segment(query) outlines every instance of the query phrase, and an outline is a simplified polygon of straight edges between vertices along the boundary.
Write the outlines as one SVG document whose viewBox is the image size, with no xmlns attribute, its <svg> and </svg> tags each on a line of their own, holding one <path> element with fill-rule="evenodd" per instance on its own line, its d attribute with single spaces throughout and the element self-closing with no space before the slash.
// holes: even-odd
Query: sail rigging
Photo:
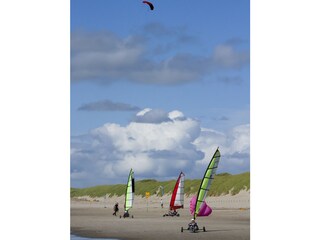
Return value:
<svg viewBox="0 0 320 240">
<path fill-rule="evenodd" d="M 203 178 L 199 189 L 198 192 L 195 204 L 194 213 L 193 212 L 195 220 L 197 216 L 201 216 L 200 212 L 205 206 L 205 201 L 204 201 L 209 190 L 213 180 L 219 163 L 220 157 L 220 155 L 219 148 L 217 148 L 208 166 Z"/>
<path fill-rule="evenodd" d="M 185 207 L 184 206 L 184 178 L 185 176 L 183 172 L 181 172 L 177 180 L 171 197 L 170 205 L 170 209 L 173 210 L 174 210 Z"/>
<path fill-rule="evenodd" d="M 131 207 L 132 209 L 134 197 L 135 186 L 134 179 L 134 173 L 132 169 L 131 169 L 129 174 L 128 179 L 126 191 L 125 200 L 125 211 L 128 211 Z"/>
</svg>

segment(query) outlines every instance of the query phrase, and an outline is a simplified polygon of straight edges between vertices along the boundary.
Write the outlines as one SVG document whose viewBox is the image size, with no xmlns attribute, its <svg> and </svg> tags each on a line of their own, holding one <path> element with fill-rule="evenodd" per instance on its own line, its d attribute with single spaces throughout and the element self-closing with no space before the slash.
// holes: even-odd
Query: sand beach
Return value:
<svg viewBox="0 0 320 240">
<path fill-rule="evenodd" d="M 152 196 L 148 199 L 137 196 L 135 198 L 134 207 L 129 211 L 133 218 L 119 218 L 123 213 L 124 196 L 116 197 L 96 198 L 84 197 L 72 199 L 70 203 L 71 209 L 71 233 L 77 235 L 86 237 L 128 239 L 204 239 L 227 240 L 229 239 L 246 240 L 250 239 L 250 191 L 241 191 L 239 194 L 232 196 L 228 194 L 223 196 L 206 198 L 206 202 L 213 207 L 213 212 L 210 216 L 197 218 L 197 222 L 200 228 L 206 227 L 206 232 L 191 233 L 188 231 L 181 232 L 181 227 L 186 228 L 192 217 L 189 212 L 189 203 L 191 196 L 185 197 L 185 208 L 179 210 L 180 217 L 162 217 L 168 210 L 170 196 L 163 196 L 164 208 L 160 206 L 161 197 Z M 114 202 L 119 202 L 120 210 L 118 216 L 112 216 Z"/>
</svg>

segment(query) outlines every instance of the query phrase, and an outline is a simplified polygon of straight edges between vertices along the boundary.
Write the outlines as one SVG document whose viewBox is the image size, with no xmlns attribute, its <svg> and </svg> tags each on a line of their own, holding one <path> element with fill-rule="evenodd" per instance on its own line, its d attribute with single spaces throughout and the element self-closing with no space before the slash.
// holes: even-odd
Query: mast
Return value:
<svg viewBox="0 0 320 240">
<path fill-rule="evenodd" d="M 213 156 L 208 166 L 201 183 L 197 195 L 197 199 L 195 203 L 194 219 L 196 219 L 197 216 L 203 203 L 206 196 L 209 190 L 213 180 L 219 163 L 220 157 L 219 147 L 218 147 Z"/>
</svg>

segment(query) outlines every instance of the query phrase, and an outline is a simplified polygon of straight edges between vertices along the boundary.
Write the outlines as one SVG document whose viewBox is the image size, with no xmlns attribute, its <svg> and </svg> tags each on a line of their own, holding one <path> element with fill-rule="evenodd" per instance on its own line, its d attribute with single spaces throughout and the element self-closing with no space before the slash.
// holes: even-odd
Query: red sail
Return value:
<svg viewBox="0 0 320 240">
<path fill-rule="evenodd" d="M 170 209 L 173 210 L 180 209 L 178 208 L 183 208 L 184 202 L 184 176 L 185 176 L 183 172 L 181 172 L 176 182 L 172 195 L 170 203 Z"/>
</svg>

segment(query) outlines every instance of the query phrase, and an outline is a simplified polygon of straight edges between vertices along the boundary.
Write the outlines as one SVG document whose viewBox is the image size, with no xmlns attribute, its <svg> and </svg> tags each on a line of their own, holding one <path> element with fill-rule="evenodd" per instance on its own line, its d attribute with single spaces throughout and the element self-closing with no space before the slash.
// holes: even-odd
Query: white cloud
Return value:
<svg viewBox="0 0 320 240">
<path fill-rule="evenodd" d="M 142 110 L 137 113 L 136 116 L 141 116 L 145 115 L 145 113 L 149 112 L 153 109 L 149 108 L 146 108 Z"/>
<path fill-rule="evenodd" d="M 157 109 L 155 109 L 151 110 L 150 108 L 146 108 L 138 113 L 134 119 L 135 122 L 146 123 L 159 123 L 169 121 L 171 121 L 168 116 L 168 113 L 163 110 Z"/>
<path fill-rule="evenodd" d="M 250 127 L 249 123 L 244 125 L 236 126 L 227 133 L 223 133 L 216 131 L 212 129 L 208 129 L 202 128 L 200 136 L 196 139 L 194 143 L 199 151 L 205 152 L 205 157 L 199 161 L 196 162 L 199 167 L 205 167 L 209 162 L 216 147 L 219 147 L 222 157 L 219 168 L 219 172 L 228 172 L 237 173 L 245 171 L 249 171 L 250 167 Z"/>
<path fill-rule="evenodd" d="M 169 118 L 173 120 L 176 119 L 180 119 L 184 118 L 184 116 L 182 112 L 175 110 L 173 111 L 171 111 L 168 115 Z"/>
<path fill-rule="evenodd" d="M 249 153 L 250 147 L 250 125 L 248 124 L 244 125 L 242 125 L 238 126 L 233 129 L 232 130 L 231 136 L 232 136 L 230 140 L 229 138 L 230 144 L 230 148 L 229 150 L 231 154 L 236 153 Z"/>
<path fill-rule="evenodd" d="M 146 178 L 154 178 L 158 179 L 169 178 L 175 178 L 177 174 L 180 170 L 184 171 L 189 177 L 201 177 L 205 168 L 217 146 L 219 146 L 222 154 L 221 167 L 227 171 L 248 170 L 249 152 L 249 125 L 238 126 L 227 134 L 200 127 L 200 122 L 184 116 L 182 112 L 176 110 L 165 114 L 168 121 L 140 122 L 130 122 L 127 126 L 122 126 L 112 123 L 108 123 L 91 131 L 87 135 L 72 137 L 71 168 L 72 184 L 78 186 L 85 186 L 89 184 L 103 184 L 115 182 L 121 182 L 125 180 L 130 169 L 133 168 L 136 174 L 137 179 Z M 159 110 L 145 109 L 137 114 L 140 118 Z"/>
</svg>

